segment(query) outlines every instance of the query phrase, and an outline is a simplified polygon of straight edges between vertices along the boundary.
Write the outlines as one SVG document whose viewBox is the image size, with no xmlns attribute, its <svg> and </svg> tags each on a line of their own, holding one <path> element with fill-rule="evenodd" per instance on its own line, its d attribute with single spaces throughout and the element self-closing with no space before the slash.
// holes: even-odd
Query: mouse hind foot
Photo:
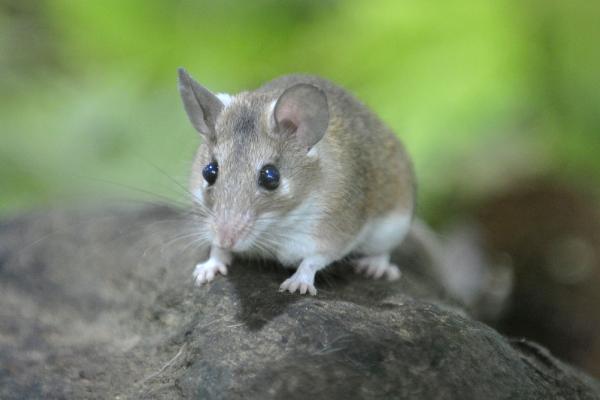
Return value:
<svg viewBox="0 0 600 400">
<path fill-rule="evenodd" d="M 376 279 L 384 278 L 390 281 L 398 280 L 401 276 L 401 271 L 396 265 L 390 262 L 390 254 L 383 254 L 385 255 L 368 256 L 362 257 L 353 261 L 355 273 L 366 275 L 371 278 Z"/>
</svg>

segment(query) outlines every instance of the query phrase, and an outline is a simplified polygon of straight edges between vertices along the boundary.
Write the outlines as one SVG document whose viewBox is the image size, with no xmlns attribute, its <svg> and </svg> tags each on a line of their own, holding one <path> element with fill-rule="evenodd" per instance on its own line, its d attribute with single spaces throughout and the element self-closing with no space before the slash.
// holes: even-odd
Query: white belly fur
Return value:
<svg viewBox="0 0 600 400">
<path fill-rule="evenodd" d="M 367 221 L 357 236 L 341 252 L 343 256 L 353 253 L 358 253 L 366 255 L 373 255 L 388 254 L 403 241 L 409 231 L 412 218 L 411 213 L 395 211 L 387 215 Z M 315 223 L 309 219 L 304 221 L 295 221 L 295 227 L 287 226 L 285 244 L 277 249 L 277 258 L 283 264 L 292 268 L 296 268 L 299 262 L 306 257 L 314 255 L 318 247 L 313 231 Z"/>
<path fill-rule="evenodd" d="M 280 222 L 275 230 L 277 236 L 279 235 L 283 239 L 281 244 L 275 248 L 275 253 L 279 262 L 286 266 L 296 268 L 301 261 L 307 257 L 315 254 L 318 248 L 318 240 L 315 236 L 315 230 L 321 215 L 319 209 L 316 205 L 317 201 L 311 197 L 300 207 L 289 214 Z"/>
<path fill-rule="evenodd" d="M 367 222 L 361 231 L 358 237 L 358 242 L 352 252 L 360 253 L 366 255 L 376 255 L 389 253 L 403 241 L 409 231 L 412 219 L 412 215 L 404 211 L 395 211 L 387 215 L 373 219 Z"/>
</svg>

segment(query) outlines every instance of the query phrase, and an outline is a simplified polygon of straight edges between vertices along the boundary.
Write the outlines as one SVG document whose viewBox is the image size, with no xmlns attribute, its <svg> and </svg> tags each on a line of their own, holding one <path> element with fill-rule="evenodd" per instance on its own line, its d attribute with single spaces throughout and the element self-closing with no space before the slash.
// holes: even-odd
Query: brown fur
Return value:
<svg viewBox="0 0 600 400">
<path fill-rule="evenodd" d="M 207 141 L 199 147 L 192 171 L 191 184 L 193 189 L 203 184 L 202 168 L 213 159 L 219 162 L 219 176 L 215 184 L 205 190 L 206 205 L 215 211 L 237 213 L 250 212 L 256 215 L 269 211 L 284 215 L 299 206 L 311 195 L 317 195 L 321 206 L 327 217 L 322 219 L 317 230 L 324 248 L 343 248 L 360 230 L 367 220 L 396 210 L 412 213 L 414 208 L 414 181 L 410 161 L 400 141 L 372 112 L 346 91 L 325 80 L 314 76 L 290 75 L 273 80 L 255 91 L 238 94 L 233 103 L 226 107 L 215 121 L 216 142 Z M 326 94 L 330 117 L 328 128 L 322 140 L 315 145 L 318 157 L 307 157 L 307 151 L 293 137 L 273 135 L 270 106 L 286 89 L 298 83 L 306 83 L 318 87 Z M 261 166 L 271 162 L 279 168 L 282 178 L 288 180 L 290 191 L 286 196 L 279 190 L 268 192 L 257 186 L 258 172 Z"/>
</svg>

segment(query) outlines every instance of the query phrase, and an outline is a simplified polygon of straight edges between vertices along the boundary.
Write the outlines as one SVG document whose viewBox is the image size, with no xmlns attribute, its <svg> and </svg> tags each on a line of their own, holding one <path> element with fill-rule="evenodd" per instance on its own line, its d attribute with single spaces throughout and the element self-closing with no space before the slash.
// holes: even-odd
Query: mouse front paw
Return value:
<svg viewBox="0 0 600 400">
<path fill-rule="evenodd" d="M 212 281 L 218 272 L 223 275 L 227 275 L 227 266 L 221 262 L 211 258 L 205 262 L 197 264 L 194 270 L 193 275 L 195 283 L 198 286 Z"/>
<path fill-rule="evenodd" d="M 293 276 L 283 282 L 280 286 L 279 292 L 287 291 L 291 293 L 295 293 L 297 289 L 300 294 L 306 294 L 307 292 L 314 296 L 317 292 L 313 280 L 304 279 L 304 277 L 300 276 L 295 276 L 298 274 L 294 274 Z"/>
</svg>

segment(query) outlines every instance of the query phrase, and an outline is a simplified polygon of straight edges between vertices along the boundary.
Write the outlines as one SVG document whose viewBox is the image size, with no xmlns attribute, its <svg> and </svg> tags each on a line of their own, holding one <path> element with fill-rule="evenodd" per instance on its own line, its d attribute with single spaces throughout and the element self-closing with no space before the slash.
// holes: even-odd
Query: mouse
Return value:
<svg viewBox="0 0 600 400">
<path fill-rule="evenodd" d="M 202 285 L 212 281 L 218 275 L 226 275 L 235 255 L 274 260 L 295 272 L 280 285 L 280 291 L 316 295 L 315 274 L 336 261 L 347 260 L 356 272 L 378 279 L 398 280 L 401 270 L 391 262 L 390 254 L 407 236 L 414 218 L 416 184 L 411 160 L 398 136 L 372 111 L 347 90 L 326 79 L 311 75 L 294 74 L 278 77 L 255 89 L 234 94 L 214 93 L 200 84 L 184 68 L 178 68 L 178 85 L 185 112 L 201 139 L 192 165 L 189 183 L 198 241 L 206 247 L 207 258 L 196 265 L 193 274 L 195 284 Z"/>
</svg>

